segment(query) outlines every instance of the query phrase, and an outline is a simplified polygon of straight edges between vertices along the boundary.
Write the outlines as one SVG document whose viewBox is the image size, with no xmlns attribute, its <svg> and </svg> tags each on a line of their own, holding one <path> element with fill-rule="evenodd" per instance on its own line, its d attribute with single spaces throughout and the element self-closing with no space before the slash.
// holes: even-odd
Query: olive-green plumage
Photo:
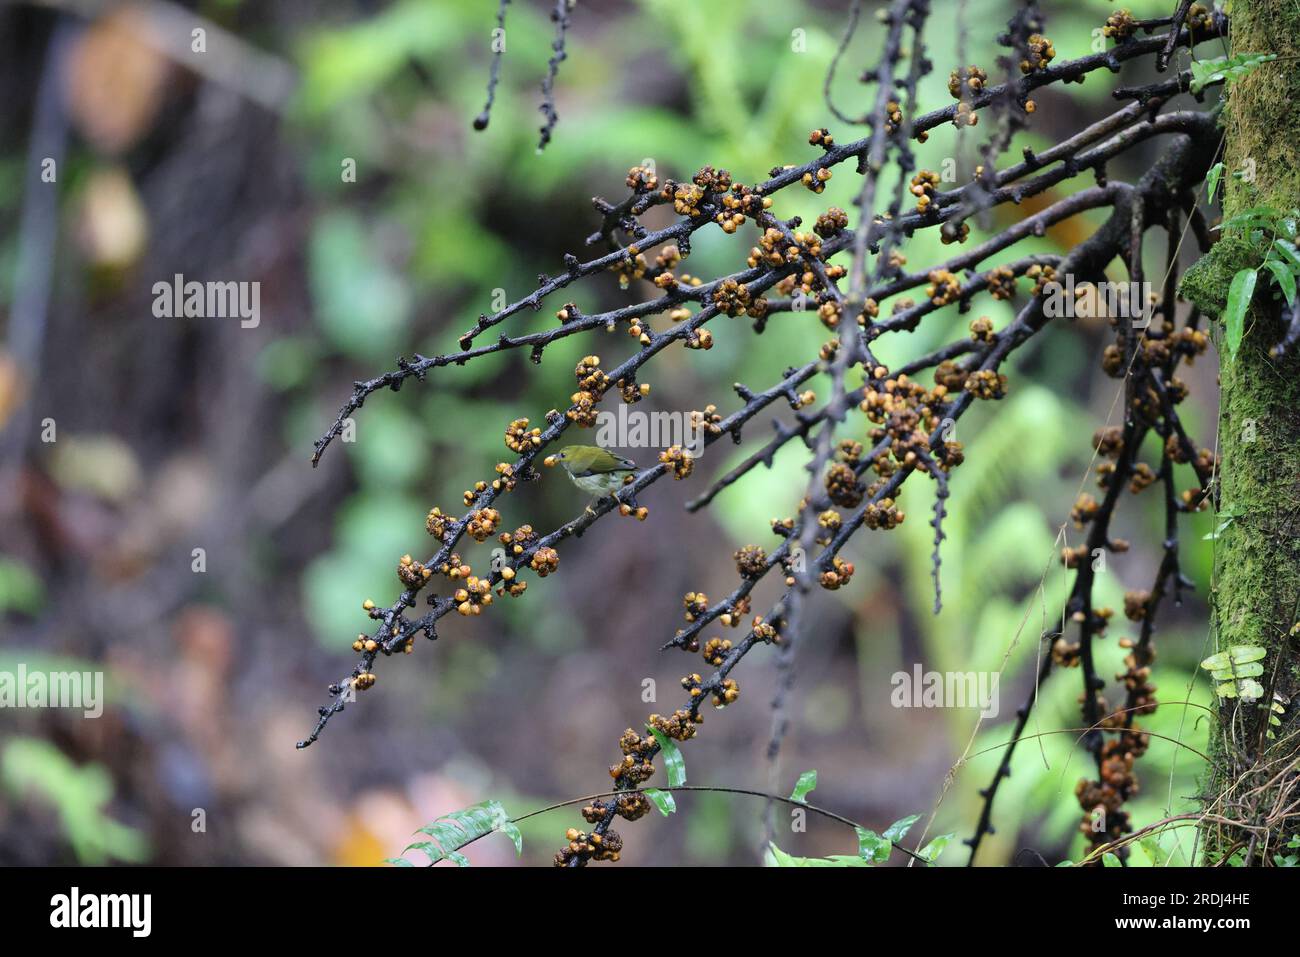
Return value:
<svg viewBox="0 0 1300 957">
<path fill-rule="evenodd" d="M 561 450 L 555 457 L 563 466 L 571 479 L 580 489 L 596 497 L 613 494 L 623 486 L 625 477 L 635 473 L 638 467 L 635 462 L 597 446 L 571 445 Z"/>
</svg>

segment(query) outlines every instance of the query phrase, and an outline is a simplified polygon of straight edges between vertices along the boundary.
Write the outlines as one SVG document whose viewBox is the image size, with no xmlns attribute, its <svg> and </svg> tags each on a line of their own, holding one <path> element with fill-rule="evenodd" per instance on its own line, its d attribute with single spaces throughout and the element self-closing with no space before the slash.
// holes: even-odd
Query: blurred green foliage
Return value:
<svg viewBox="0 0 1300 957">
<path fill-rule="evenodd" d="M 79 863 L 89 865 L 103 865 L 111 861 L 137 863 L 148 860 L 149 843 L 140 832 L 117 821 L 108 815 L 106 808 L 113 796 L 113 782 L 107 771 L 98 764 L 74 765 L 53 743 L 33 737 L 18 736 L 8 739 L 0 753 L 0 780 L 11 799 L 17 800 L 35 795 L 55 809 Z"/>
</svg>

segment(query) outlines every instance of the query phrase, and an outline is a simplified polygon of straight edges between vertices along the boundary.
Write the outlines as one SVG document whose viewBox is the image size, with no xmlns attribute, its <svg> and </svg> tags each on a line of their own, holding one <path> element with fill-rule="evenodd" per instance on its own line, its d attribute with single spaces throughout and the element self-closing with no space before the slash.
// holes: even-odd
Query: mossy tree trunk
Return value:
<svg viewBox="0 0 1300 957">
<path fill-rule="evenodd" d="M 1241 347 L 1233 359 L 1221 345 L 1220 508 L 1237 516 L 1216 543 L 1216 587 L 1212 596 L 1218 650 L 1241 644 L 1265 647 L 1264 701 L 1254 705 L 1232 700 L 1221 701 L 1211 734 L 1214 763 L 1205 780 L 1203 833 L 1207 864 L 1237 852 L 1252 864 L 1269 863 L 1277 847 L 1298 832 L 1297 812 L 1284 809 L 1300 800 L 1300 642 L 1290 631 L 1300 616 L 1300 355 L 1273 356 L 1271 349 L 1284 338 L 1285 309 L 1272 297 L 1277 286 L 1261 271 Z M 1234 0 L 1231 9 L 1231 53 L 1275 53 L 1278 57 L 1229 87 L 1224 115 L 1224 218 L 1254 206 L 1271 206 L 1284 211 L 1300 205 L 1300 7 L 1296 0 Z M 1221 309 L 1235 270 L 1259 265 L 1264 253 L 1240 239 L 1222 240 L 1184 279 L 1184 295 L 1214 315 Z M 1267 707 L 1273 691 L 1293 700 L 1280 726 L 1267 738 Z"/>
</svg>

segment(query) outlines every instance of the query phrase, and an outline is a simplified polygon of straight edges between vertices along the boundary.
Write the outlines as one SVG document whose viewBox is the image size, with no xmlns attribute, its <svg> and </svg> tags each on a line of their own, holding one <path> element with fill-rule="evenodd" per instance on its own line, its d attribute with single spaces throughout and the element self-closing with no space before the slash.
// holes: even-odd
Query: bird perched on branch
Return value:
<svg viewBox="0 0 1300 957">
<path fill-rule="evenodd" d="M 545 464 L 561 463 L 576 487 L 594 496 L 586 511 L 594 514 L 592 506 L 601 496 L 614 495 L 624 484 L 626 477 L 635 474 L 638 468 L 635 462 L 597 446 L 571 445 L 545 460 Z"/>
</svg>

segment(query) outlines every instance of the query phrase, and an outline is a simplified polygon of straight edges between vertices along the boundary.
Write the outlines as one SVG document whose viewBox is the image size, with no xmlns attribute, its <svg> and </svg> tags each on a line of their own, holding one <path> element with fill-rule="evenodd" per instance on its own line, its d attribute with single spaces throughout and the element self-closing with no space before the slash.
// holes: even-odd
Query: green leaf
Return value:
<svg viewBox="0 0 1300 957">
<path fill-rule="evenodd" d="M 1237 272 L 1230 285 L 1224 317 L 1227 344 L 1230 357 L 1234 358 L 1240 346 L 1244 333 L 1245 318 L 1255 289 L 1258 272 L 1254 269 L 1244 269 Z"/>
<path fill-rule="evenodd" d="M 1211 203 L 1213 202 L 1224 168 L 1223 163 L 1219 162 L 1212 166 L 1207 176 L 1207 201 Z"/>
<path fill-rule="evenodd" d="M 814 769 L 802 773 L 799 777 L 795 787 L 790 796 L 791 800 L 801 803 L 806 803 L 805 799 L 806 795 L 814 790 L 817 784 L 817 771 Z"/>
<path fill-rule="evenodd" d="M 389 864 L 400 867 L 414 867 L 414 864 L 404 858 L 398 857 L 400 858 L 388 858 L 383 860 L 383 863 Z"/>
<path fill-rule="evenodd" d="M 669 787 L 679 787 L 685 784 L 687 779 L 685 766 L 683 757 L 676 743 L 656 728 L 647 725 L 647 729 L 651 732 L 660 748 L 663 756 L 665 769 Z"/>
<path fill-rule="evenodd" d="M 929 863 L 934 863 L 943 852 L 951 841 L 956 835 L 951 833 L 938 836 L 918 852 L 919 856 L 924 857 Z"/>
<path fill-rule="evenodd" d="M 517 857 L 522 854 L 523 840 L 522 833 L 518 827 L 511 821 L 508 820 L 501 823 L 497 829 L 510 838 L 515 846 Z"/>
<path fill-rule="evenodd" d="M 1268 652 L 1262 646 L 1236 645 L 1215 653 L 1201 662 L 1201 668 L 1210 672 L 1215 682 L 1220 682 L 1215 689 L 1217 695 L 1222 698 L 1237 698 L 1257 700 L 1263 696 L 1263 687 L 1253 679 L 1264 674 L 1263 660 Z"/>
<path fill-rule="evenodd" d="M 1285 263 L 1275 259 L 1269 259 L 1264 263 L 1277 281 L 1280 288 L 1288 305 L 1293 304 L 1296 296 L 1296 281 L 1295 276 Z"/>
<path fill-rule="evenodd" d="M 421 851 L 432 855 L 436 854 L 441 856 L 442 850 L 435 843 L 428 841 L 415 842 L 408 845 L 403 849 L 403 853 L 413 850 Z"/>
<path fill-rule="evenodd" d="M 769 842 L 764 857 L 765 866 L 782 867 L 794 867 L 801 866 L 797 863 L 798 859 L 783 851 L 773 843 Z"/>
<path fill-rule="evenodd" d="M 859 857 L 848 855 L 835 855 L 825 858 L 814 858 L 798 857 L 784 852 L 773 843 L 769 843 L 764 856 L 765 866 L 784 867 L 861 867 L 870 866 L 869 862 Z"/>
<path fill-rule="evenodd" d="M 920 815 L 911 815 L 895 822 L 886 829 L 883 835 L 884 838 L 893 844 L 901 841 L 913 823 L 919 819 Z"/>
<path fill-rule="evenodd" d="M 676 806 L 674 797 L 672 793 L 657 789 L 651 788 L 643 791 L 646 797 L 656 806 L 664 817 L 676 812 Z"/>
<path fill-rule="evenodd" d="M 1295 244 L 1287 240 L 1280 238 L 1275 238 L 1273 245 L 1274 247 L 1290 265 L 1293 270 L 1300 271 L 1300 251 Z"/>
<path fill-rule="evenodd" d="M 1229 668 L 1235 664 L 1244 664 L 1263 660 L 1267 653 L 1266 649 L 1260 646 L 1235 645 L 1223 651 L 1217 652 L 1201 662 L 1202 669 L 1214 671 Z"/>
<path fill-rule="evenodd" d="M 0 743 L 0 799 L 32 797 L 53 812 L 61 823 L 62 831 L 78 861 L 88 866 L 102 866 L 114 859 L 129 863 L 140 863 L 149 860 L 151 849 L 143 834 L 109 816 L 108 809 L 114 798 L 114 780 L 105 767 L 96 762 L 76 763 L 55 745 L 43 739 L 21 735 L 7 735 Z M 60 657 L 47 661 L 67 661 Z"/>
<path fill-rule="evenodd" d="M 1104 852 L 1102 859 L 1103 865 L 1106 867 L 1123 867 L 1122 863 L 1119 857 L 1112 852 Z"/>
<path fill-rule="evenodd" d="M 1240 79 L 1257 69 L 1262 63 L 1277 59 L 1277 54 L 1242 53 L 1231 57 L 1209 58 L 1191 62 L 1192 79 L 1189 88 L 1193 94 L 1199 93 L 1206 85 L 1220 81 L 1230 83 Z"/>
<path fill-rule="evenodd" d="M 1203 536 L 1202 540 L 1207 541 L 1211 541 L 1219 539 L 1222 535 L 1232 524 L 1234 520 L 1234 516 L 1228 516 L 1212 531 Z"/>
<path fill-rule="evenodd" d="M 892 847 L 891 843 L 886 839 L 863 827 L 855 827 L 858 839 L 859 856 L 865 860 L 877 863 L 883 863 L 888 860 Z"/>
<path fill-rule="evenodd" d="M 1192 78 L 1189 87 L 1191 93 L 1199 93 L 1208 82 L 1224 79 L 1222 75 L 1214 72 L 1213 65 L 1225 58 L 1219 58 L 1215 60 L 1192 61 L 1191 66 Z"/>
<path fill-rule="evenodd" d="M 1234 678 L 1259 677 L 1264 673 L 1264 665 L 1258 661 L 1245 664 L 1233 665 L 1227 668 L 1212 670 L 1211 675 L 1217 680 L 1230 680 Z"/>
<path fill-rule="evenodd" d="M 459 850 L 471 842 L 496 831 L 502 832 L 513 841 L 517 854 L 522 853 L 522 835 L 499 802 L 488 800 L 438 818 L 435 822 L 420 829 L 416 832 L 427 835 L 433 840 L 414 842 L 402 851 L 418 850 L 426 854 L 433 865 L 443 860 L 451 860 L 461 867 L 469 866 L 470 862 Z"/>
<path fill-rule="evenodd" d="M 1260 206 L 1244 210 L 1221 222 L 1215 229 L 1224 231 L 1249 227 L 1256 227 L 1265 228 L 1275 231 L 1280 231 L 1280 225 L 1279 220 L 1282 216 L 1282 212 L 1273 206 Z"/>
<path fill-rule="evenodd" d="M 1219 685 L 1216 689 L 1216 693 L 1219 697 L 1228 698 L 1239 698 L 1249 701 L 1256 701 L 1263 697 L 1264 690 L 1261 684 L 1252 678 L 1243 678 L 1235 682 L 1229 681 Z"/>
</svg>

